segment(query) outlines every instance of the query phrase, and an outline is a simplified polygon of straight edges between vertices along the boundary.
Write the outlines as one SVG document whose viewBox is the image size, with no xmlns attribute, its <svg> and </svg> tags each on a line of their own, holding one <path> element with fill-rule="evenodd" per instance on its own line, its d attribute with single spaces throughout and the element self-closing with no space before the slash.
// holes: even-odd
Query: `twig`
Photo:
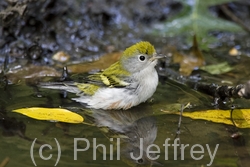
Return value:
<svg viewBox="0 0 250 167">
<path fill-rule="evenodd" d="M 11 158 L 7 157 L 1 162 L 0 167 L 5 167 L 9 161 L 10 159 Z"/>
<path fill-rule="evenodd" d="M 180 130 L 182 118 L 182 114 L 184 109 L 184 105 L 182 103 L 181 107 L 179 120 L 178 125 L 178 126 L 175 137 L 175 140 L 180 134 Z"/>
<path fill-rule="evenodd" d="M 221 102 L 222 102 L 227 99 L 232 98 L 241 98 L 250 99 L 250 81 L 248 81 L 245 85 L 241 84 L 234 86 L 228 86 L 224 85 L 222 86 L 214 84 L 208 84 L 200 83 L 188 82 L 186 83 L 194 89 L 203 93 L 213 96 L 214 100 L 214 105 L 218 105 L 220 101 Z"/>
<path fill-rule="evenodd" d="M 237 127 L 233 119 L 233 112 L 235 108 L 234 104 L 233 106 L 232 104 L 230 114 L 230 118 L 234 126 Z"/>
</svg>

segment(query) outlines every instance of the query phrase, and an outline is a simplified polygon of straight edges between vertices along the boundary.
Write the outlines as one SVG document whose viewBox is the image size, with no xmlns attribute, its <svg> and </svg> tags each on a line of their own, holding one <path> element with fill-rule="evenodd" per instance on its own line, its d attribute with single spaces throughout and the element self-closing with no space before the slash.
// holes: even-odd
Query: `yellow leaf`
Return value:
<svg viewBox="0 0 250 167">
<path fill-rule="evenodd" d="M 187 112 L 183 112 L 183 116 L 192 118 L 193 119 L 201 119 L 218 123 L 222 123 L 230 125 L 233 125 L 232 119 L 238 128 L 250 128 L 250 109 L 234 109 L 233 113 L 232 114 L 232 118 L 231 118 L 230 114 L 230 110 L 207 110 L 203 111 Z M 180 113 L 175 113 L 178 114 Z"/>
<path fill-rule="evenodd" d="M 75 113 L 65 109 L 59 108 L 42 108 L 35 107 L 31 108 L 25 108 L 13 110 L 13 112 L 21 113 L 22 114 L 35 119 L 40 120 L 57 121 L 69 123 L 80 123 L 84 121 L 83 117 L 78 114 Z"/>
</svg>

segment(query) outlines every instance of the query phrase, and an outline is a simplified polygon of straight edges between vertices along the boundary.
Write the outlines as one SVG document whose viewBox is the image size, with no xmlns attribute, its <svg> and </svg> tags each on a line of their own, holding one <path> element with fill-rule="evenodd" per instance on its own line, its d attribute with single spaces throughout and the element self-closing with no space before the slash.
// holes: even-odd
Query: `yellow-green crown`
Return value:
<svg viewBox="0 0 250 167">
<path fill-rule="evenodd" d="M 156 52 L 154 46 L 148 42 L 146 41 L 143 41 L 139 42 L 126 49 L 123 53 L 123 57 L 128 57 L 133 56 L 139 54 L 143 54 L 152 55 Z"/>
</svg>

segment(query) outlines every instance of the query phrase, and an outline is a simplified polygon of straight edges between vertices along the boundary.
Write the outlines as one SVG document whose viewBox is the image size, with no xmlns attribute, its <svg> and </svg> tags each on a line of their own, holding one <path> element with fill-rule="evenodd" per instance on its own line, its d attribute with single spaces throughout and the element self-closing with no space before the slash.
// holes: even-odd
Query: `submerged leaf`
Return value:
<svg viewBox="0 0 250 167">
<path fill-rule="evenodd" d="M 193 119 L 201 119 L 218 123 L 222 123 L 230 125 L 233 125 L 233 121 L 237 127 L 240 128 L 250 128 L 250 109 L 234 109 L 233 113 L 232 114 L 232 119 L 231 116 L 230 110 L 208 110 L 202 111 L 188 112 L 184 112 L 181 114 L 185 117 L 189 117 Z M 175 113 L 178 114 L 180 113 Z"/>
<path fill-rule="evenodd" d="M 25 108 L 13 110 L 13 112 L 16 112 L 27 116 L 38 120 L 58 121 L 62 122 L 71 123 L 80 123 L 84 121 L 83 117 L 78 114 L 75 113 L 65 109 L 59 108 L 44 108 L 35 107 L 31 108 Z"/>
<path fill-rule="evenodd" d="M 203 55 L 198 46 L 197 40 L 195 35 L 194 34 L 193 41 L 193 45 L 190 50 L 188 54 L 182 54 L 175 51 L 173 55 L 173 61 L 174 63 L 178 63 L 180 64 L 180 68 L 179 70 L 182 75 L 189 76 L 194 69 L 199 67 L 203 66 L 205 62 L 204 59 Z"/>
<path fill-rule="evenodd" d="M 34 80 L 40 77 L 53 76 L 53 77 L 55 76 L 57 77 L 62 75 L 58 72 L 57 72 L 55 68 L 44 66 L 28 65 L 28 66 L 18 69 L 9 71 L 7 74 L 6 74 L 9 81 L 9 82 L 14 83 L 16 83 L 23 79 L 32 79 Z"/>
<path fill-rule="evenodd" d="M 224 63 L 220 63 L 215 65 L 209 65 L 201 67 L 201 69 L 210 73 L 211 74 L 220 74 L 228 72 L 232 70 L 233 70 L 233 66 L 232 68 L 227 62 L 222 62 Z"/>
</svg>

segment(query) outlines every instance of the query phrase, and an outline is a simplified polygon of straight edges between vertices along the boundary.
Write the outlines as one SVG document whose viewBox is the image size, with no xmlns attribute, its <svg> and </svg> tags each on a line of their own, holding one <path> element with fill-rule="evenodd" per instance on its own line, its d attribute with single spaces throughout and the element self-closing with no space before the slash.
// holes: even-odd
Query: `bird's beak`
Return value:
<svg viewBox="0 0 250 167">
<path fill-rule="evenodd" d="M 152 61 L 163 58 L 167 58 L 165 57 L 167 56 L 159 54 L 155 54 L 149 59 Z"/>
</svg>

